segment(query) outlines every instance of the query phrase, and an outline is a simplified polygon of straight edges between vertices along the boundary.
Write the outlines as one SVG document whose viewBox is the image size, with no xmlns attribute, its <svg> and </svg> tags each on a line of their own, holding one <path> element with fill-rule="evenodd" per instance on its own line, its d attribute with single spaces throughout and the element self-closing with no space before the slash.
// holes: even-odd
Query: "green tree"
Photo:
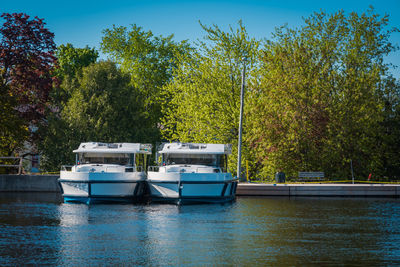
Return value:
<svg viewBox="0 0 400 267">
<path fill-rule="evenodd" d="M 176 60 L 179 55 L 188 53 L 190 50 L 188 43 L 184 41 L 178 43 L 173 41 L 173 35 L 165 37 L 161 36 L 154 36 L 151 31 L 145 31 L 140 27 L 132 24 L 131 28 L 113 26 L 113 28 L 104 30 L 104 34 L 101 44 L 102 51 L 110 56 L 112 60 L 118 63 L 123 71 L 130 74 L 131 78 L 131 85 L 138 89 L 141 93 L 145 111 L 147 115 L 145 120 L 147 128 L 152 129 L 151 140 L 153 142 L 159 141 L 160 136 L 159 129 L 159 122 L 161 114 L 160 94 L 162 86 L 172 79 L 172 75 L 173 71 L 176 67 Z"/>
<path fill-rule="evenodd" d="M 76 82 L 78 77 L 82 75 L 82 69 L 97 61 L 99 54 L 95 48 L 91 48 L 87 46 L 84 48 L 75 48 L 72 44 L 68 43 L 65 45 L 61 45 L 57 48 L 56 52 L 56 56 L 58 61 L 58 67 L 54 73 L 58 78 L 61 81 L 60 86 L 54 89 L 52 95 L 52 101 L 54 105 L 61 107 L 61 103 L 66 103 L 71 96 L 73 92 L 66 90 L 69 89 L 73 89 L 77 86 Z"/>
<path fill-rule="evenodd" d="M 384 108 L 384 119 L 381 125 L 383 130 L 378 139 L 378 143 L 380 148 L 379 152 L 381 157 L 382 163 L 383 174 L 389 177 L 399 179 L 400 177 L 400 150 L 398 149 L 400 146 L 400 83 L 391 76 L 386 79 L 383 92 Z"/>
<path fill-rule="evenodd" d="M 29 136 L 29 131 L 24 120 L 19 116 L 18 112 L 15 108 L 18 104 L 15 98 L 11 95 L 7 85 L 0 82 L 0 155 L 10 156 L 12 152 L 13 152 L 23 144 L 25 140 L 27 140 Z"/>
<path fill-rule="evenodd" d="M 188 142 L 223 143 L 233 144 L 233 149 L 235 154 L 237 144 L 241 81 L 241 74 L 243 67 L 243 58 L 247 56 L 247 76 L 249 81 L 253 77 L 253 73 L 257 66 L 257 60 L 259 41 L 249 37 L 245 28 L 240 21 L 236 31 L 231 26 L 230 31 L 225 32 L 215 25 L 211 27 L 201 25 L 206 32 L 205 41 L 199 43 L 199 50 L 189 55 L 185 54 L 177 58 L 178 66 L 174 72 L 174 78 L 164 88 L 164 103 L 163 108 L 164 116 L 162 120 L 162 132 L 164 137 L 169 140 L 178 140 Z M 230 170 L 235 171 L 236 157 L 232 156 L 230 160 Z"/>
<path fill-rule="evenodd" d="M 347 178 L 350 174 L 350 161 L 352 160 L 356 175 L 366 177 L 369 172 L 378 173 L 383 169 L 377 139 L 382 132 L 381 123 L 384 117 L 382 93 L 385 77 L 389 71 L 383 57 L 396 49 L 389 41 L 389 35 L 397 29 L 387 30 L 388 18 L 376 15 L 371 8 L 367 13 L 359 14 L 353 12 L 347 16 L 342 10 L 330 16 L 323 12 L 315 13 L 305 20 L 305 25 L 298 29 L 291 29 L 285 26 L 277 29 L 273 36 L 273 41 L 268 41 L 262 54 L 262 67 L 260 73 L 259 96 L 256 103 L 252 108 L 249 120 L 252 133 L 248 140 L 252 147 L 264 177 L 272 174 L 278 170 L 283 170 L 290 176 L 297 176 L 297 171 L 325 171 L 328 177 Z"/>
<path fill-rule="evenodd" d="M 86 139 L 78 140 L 85 137 L 80 135 L 80 131 L 71 127 L 66 120 L 66 117 L 62 115 L 64 109 L 76 90 L 79 90 L 80 86 L 79 80 L 83 72 L 83 68 L 95 63 L 98 57 L 98 51 L 87 46 L 84 48 L 75 48 L 72 44 L 68 44 L 59 46 L 56 51 L 56 55 L 58 59 L 58 68 L 54 71 L 54 75 L 58 78 L 59 82 L 57 86 L 52 90 L 51 97 L 51 108 L 47 109 L 46 118 L 46 124 L 39 128 L 39 134 L 41 138 L 38 148 L 42 155 L 41 166 L 42 169 L 54 171 L 59 170 L 61 164 L 72 163 L 73 160 L 71 151 L 77 147 L 81 141 L 87 140 Z"/>
<path fill-rule="evenodd" d="M 86 141 L 113 142 L 143 142 L 147 141 L 148 129 L 143 127 L 144 121 L 143 104 L 140 93 L 137 89 L 130 85 L 130 76 L 122 72 L 114 63 L 108 61 L 104 62 L 98 62 L 82 69 L 82 76 L 78 78 L 79 88 L 66 88 L 73 93 L 61 112 L 61 119 L 49 124 L 49 134 L 43 145 L 43 149 L 42 166 L 48 170 L 58 170 L 61 164 L 73 163 L 73 159 L 72 150 L 78 147 L 79 143 Z"/>
<path fill-rule="evenodd" d="M 58 68 L 57 73 L 59 77 L 69 76 L 74 77 L 77 73 L 81 74 L 83 68 L 88 66 L 93 63 L 95 63 L 99 55 L 98 51 L 94 48 L 87 46 L 84 48 L 75 48 L 72 44 L 68 43 L 65 45 L 61 45 L 57 48 L 56 55 L 58 62 Z"/>
</svg>

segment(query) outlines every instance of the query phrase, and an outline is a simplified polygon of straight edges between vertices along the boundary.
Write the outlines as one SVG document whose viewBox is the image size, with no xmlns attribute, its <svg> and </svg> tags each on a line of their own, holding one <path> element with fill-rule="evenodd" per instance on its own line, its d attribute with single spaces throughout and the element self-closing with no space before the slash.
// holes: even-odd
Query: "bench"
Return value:
<svg viewBox="0 0 400 267">
<path fill-rule="evenodd" d="M 325 181 L 325 177 L 324 172 L 298 172 L 298 181 L 301 182 L 314 182 Z"/>
</svg>

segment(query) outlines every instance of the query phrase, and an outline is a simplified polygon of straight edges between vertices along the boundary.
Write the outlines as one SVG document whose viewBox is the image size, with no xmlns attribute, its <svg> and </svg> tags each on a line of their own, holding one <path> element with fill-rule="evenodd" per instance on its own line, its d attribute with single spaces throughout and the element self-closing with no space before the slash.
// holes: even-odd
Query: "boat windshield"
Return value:
<svg viewBox="0 0 400 267">
<path fill-rule="evenodd" d="M 175 153 L 177 154 L 171 153 L 167 153 L 169 154 L 163 154 L 163 165 L 173 165 L 177 164 L 194 165 L 202 165 L 219 167 L 224 168 L 225 166 L 226 159 L 226 155 L 206 154 L 191 154 Z"/>
<path fill-rule="evenodd" d="M 133 154 L 126 154 L 120 153 L 112 154 L 108 154 L 86 153 L 80 153 L 78 159 L 78 164 L 113 164 L 124 165 L 128 165 L 132 164 L 133 160 Z"/>
</svg>

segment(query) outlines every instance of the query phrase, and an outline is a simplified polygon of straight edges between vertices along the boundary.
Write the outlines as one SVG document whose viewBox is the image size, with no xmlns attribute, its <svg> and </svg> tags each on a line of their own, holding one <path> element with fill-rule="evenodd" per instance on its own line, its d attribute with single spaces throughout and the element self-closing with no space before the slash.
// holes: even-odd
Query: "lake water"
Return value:
<svg viewBox="0 0 400 267">
<path fill-rule="evenodd" d="M 260 265 L 281 266 L 326 265 L 400 265 L 400 203 L 399 199 L 341 198 L 239 198 L 233 204 L 180 206 L 170 205 L 100 205 L 64 204 L 59 194 L 18 194 L 0 193 L 0 266 L 17 265 L 144 265 L 153 266 L 194 265 Z"/>
</svg>

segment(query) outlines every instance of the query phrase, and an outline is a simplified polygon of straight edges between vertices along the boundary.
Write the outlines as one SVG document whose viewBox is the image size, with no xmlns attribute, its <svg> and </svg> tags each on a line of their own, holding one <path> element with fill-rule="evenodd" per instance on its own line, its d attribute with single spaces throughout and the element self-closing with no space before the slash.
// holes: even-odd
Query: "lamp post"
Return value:
<svg viewBox="0 0 400 267">
<path fill-rule="evenodd" d="M 241 178 L 241 156 L 242 136 L 242 129 L 243 113 L 244 99 L 245 79 L 246 64 L 247 60 L 246 57 L 243 57 L 242 62 L 243 62 L 242 81 L 241 89 L 240 102 L 240 113 L 239 128 L 238 147 L 238 155 L 237 172 L 237 176 L 239 179 L 240 182 Z"/>
</svg>

